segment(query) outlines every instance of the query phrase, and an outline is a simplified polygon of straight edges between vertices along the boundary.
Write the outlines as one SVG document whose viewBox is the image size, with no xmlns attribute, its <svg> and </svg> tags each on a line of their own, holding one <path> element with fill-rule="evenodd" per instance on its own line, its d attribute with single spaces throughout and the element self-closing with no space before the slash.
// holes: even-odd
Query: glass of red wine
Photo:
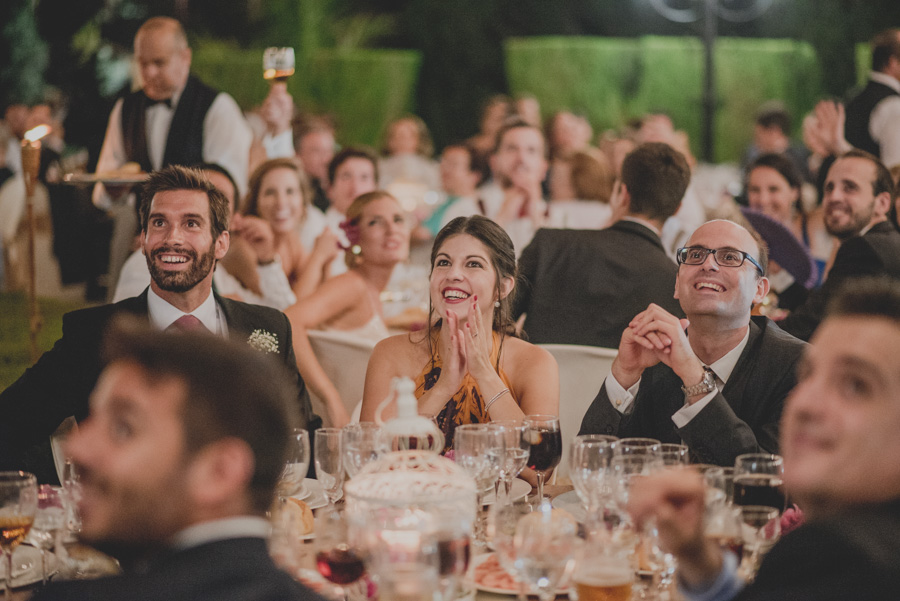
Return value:
<svg viewBox="0 0 900 601">
<path fill-rule="evenodd" d="M 742 506 L 768 506 L 777 509 L 779 513 L 785 510 L 785 496 L 783 486 L 783 460 L 781 456 L 773 454 L 746 454 L 737 456 L 735 463 L 733 482 L 733 503 Z"/>
<path fill-rule="evenodd" d="M 529 446 L 529 455 L 527 466 L 536 473 L 537 481 L 537 498 L 539 502 L 543 497 L 543 487 L 545 479 L 560 462 L 562 453 L 562 441 L 558 417 L 550 415 L 528 415 L 523 419 L 526 427 L 525 438 Z"/>
<path fill-rule="evenodd" d="M 336 585 L 343 600 L 347 601 L 347 587 L 359 581 L 365 573 L 365 569 L 361 553 L 351 541 L 348 535 L 347 523 L 342 509 L 331 505 L 321 509 L 317 522 L 316 543 L 317 548 L 316 561 L 317 569 L 322 576 Z"/>
<path fill-rule="evenodd" d="M 36 477 L 32 474 L 20 471 L 0 472 L 0 550 L 5 558 L 4 600 L 9 601 L 11 597 L 11 589 L 13 577 L 13 567 L 12 556 L 15 549 L 25 538 L 32 526 L 37 508 L 38 499 Z"/>
</svg>

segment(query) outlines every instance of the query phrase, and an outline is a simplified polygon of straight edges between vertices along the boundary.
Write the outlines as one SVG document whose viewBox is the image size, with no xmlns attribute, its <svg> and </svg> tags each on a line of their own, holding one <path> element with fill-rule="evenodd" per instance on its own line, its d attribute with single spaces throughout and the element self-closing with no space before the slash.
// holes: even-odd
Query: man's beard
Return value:
<svg viewBox="0 0 900 601">
<path fill-rule="evenodd" d="M 179 293 L 187 292 L 193 288 L 208 275 L 215 265 L 215 243 L 213 242 L 207 252 L 200 256 L 191 248 L 174 249 L 170 247 L 161 247 L 153 250 L 146 258 L 149 271 L 152 279 L 160 289 L 170 292 Z M 159 255 L 167 253 L 188 255 L 190 262 L 190 266 L 188 270 L 171 272 L 163 269 L 157 265 L 156 259 Z"/>
<path fill-rule="evenodd" d="M 825 214 L 824 221 L 825 228 L 828 233 L 842 241 L 844 241 L 857 235 L 870 223 L 874 212 L 874 204 L 864 212 L 851 212 L 849 223 L 838 225 L 832 225 L 829 220 L 827 209 Z"/>
</svg>

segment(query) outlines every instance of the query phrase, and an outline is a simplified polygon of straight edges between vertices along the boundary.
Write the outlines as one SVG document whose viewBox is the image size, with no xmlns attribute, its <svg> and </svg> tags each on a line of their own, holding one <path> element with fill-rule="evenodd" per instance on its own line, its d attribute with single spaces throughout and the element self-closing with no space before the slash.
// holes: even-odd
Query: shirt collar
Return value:
<svg viewBox="0 0 900 601">
<path fill-rule="evenodd" d="M 869 76 L 871 80 L 887 86 L 900 93 L 900 81 L 889 75 L 881 72 L 873 71 Z"/>
<path fill-rule="evenodd" d="M 148 311 L 152 326 L 160 330 L 164 330 L 174 322 L 186 314 L 181 311 L 162 298 L 150 287 L 148 291 Z M 216 334 L 221 332 L 219 325 L 217 305 L 214 296 L 210 290 L 208 297 L 190 314 L 198 318 L 209 331 Z"/>
<path fill-rule="evenodd" d="M 255 516 L 239 516 L 205 522 L 190 526 L 175 535 L 171 546 L 176 549 L 182 550 L 208 543 L 227 539 L 242 538 L 269 538 L 271 527 L 268 521 L 261 517 Z"/>
<path fill-rule="evenodd" d="M 727 383 L 744 349 L 748 343 L 750 328 L 748 327 L 744 336 L 740 342 L 731 350 L 719 359 L 706 367 L 710 368 L 723 383 Z"/>
<path fill-rule="evenodd" d="M 622 216 L 621 221 L 628 221 L 636 223 L 641 225 L 649 229 L 653 232 L 659 237 L 661 237 L 661 232 L 659 228 L 649 221 L 638 217 L 630 216 L 627 215 L 623 217 Z"/>
</svg>

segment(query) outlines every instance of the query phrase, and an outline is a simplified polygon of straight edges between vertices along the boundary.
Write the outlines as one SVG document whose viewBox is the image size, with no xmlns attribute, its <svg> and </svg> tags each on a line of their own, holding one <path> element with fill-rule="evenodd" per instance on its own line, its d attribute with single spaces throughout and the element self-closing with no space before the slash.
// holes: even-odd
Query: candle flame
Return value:
<svg viewBox="0 0 900 601">
<path fill-rule="evenodd" d="M 51 128 L 47 125 L 40 125 L 28 131 L 24 134 L 24 138 L 27 142 L 32 143 L 37 141 L 49 134 L 51 132 Z"/>
</svg>

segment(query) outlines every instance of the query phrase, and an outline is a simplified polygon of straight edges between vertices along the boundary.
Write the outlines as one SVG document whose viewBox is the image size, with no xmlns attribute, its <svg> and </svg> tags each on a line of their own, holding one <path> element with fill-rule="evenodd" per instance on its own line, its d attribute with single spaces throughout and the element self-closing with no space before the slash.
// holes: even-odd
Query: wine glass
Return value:
<svg viewBox="0 0 900 601">
<path fill-rule="evenodd" d="M 357 475 L 364 466 L 390 451 L 390 442 L 387 436 L 379 425 L 369 422 L 349 424 L 342 429 L 343 435 L 342 440 L 344 456 L 344 467 L 348 477 L 352 478 Z"/>
<path fill-rule="evenodd" d="M 659 445 L 659 452 L 663 462 L 666 467 L 689 465 L 689 449 L 687 445 L 681 444 L 664 443 Z"/>
<path fill-rule="evenodd" d="M 741 505 L 767 506 L 776 508 L 780 514 L 785 508 L 785 497 L 783 489 L 783 460 L 781 456 L 773 454 L 746 454 L 737 456 L 735 461 L 734 474 L 734 504 Z"/>
<path fill-rule="evenodd" d="M 519 601 L 524 601 L 527 597 L 527 584 L 524 578 L 519 575 L 516 563 L 517 556 L 515 550 L 514 542 L 516 527 L 520 519 L 533 511 L 533 506 L 524 499 L 520 499 L 504 504 L 495 503 L 490 512 L 489 534 L 500 565 L 515 579 L 519 586 L 518 595 Z"/>
<path fill-rule="evenodd" d="M 641 455 L 648 454 L 659 455 L 661 451 L 661 442 L 655 439 L 631 437 L 629 438 L 621 438 L 617 443 L 615 447 L 615 451 L 617 455 Z"/>
<path fill-rule="evenodd" d="M 347 600 L 347 592 L 344 587 L 358 582 L 364 575 L 365 569 L 361 553 L 352 542 L 348 534 L 348 528 L 343 510 L 329 505 L 318 514 L 316 538 L 316 565 L 320 574 L 338 587 L 342 599 Z"/>
<path fill-rule="evenodd" d="M 537 479 L 537 498 L 539 502 L 543 497 L 543 490 L 544 480 L 549 474 L 560 462 L 562 453 L 562 442 L 558 417 L 549 415 L 528 415 L 523 419 L 527 429 L 525 433 L 526 441 L 530 446 L 529 456 L 527 466 L 535 471 Z"/>
<path fill-rule="evenodd" d="M 264 50 L 263 57 L 263 76 L 267 81 L 285 83 L 289 77 L 293 75 L 295 70 L 295 56 L 294 49 L 290 47 L 269 47 Z"/>
<path fill-rule="evenodd" d="M 287 460 L 278 487 L 278 492 L 281 497 L 291 496 L 301 492 L 307 475 L 310 461 L 310 444 L 308 431 L 302 428 L 295 428 L 292 432 Z"/>
<path fill-rule="evenodd" d="M 42 571 L 42 583 L 47 584 L 47 550 L 56 547 L 60 544 L 61 533 L 65 526 L 66 518 L 62 496 L 56 487 L 44 484 L 39 486 L 37 508 L 33 525 L 27 538 L 27 542 L 38 548 L 41 553 Z"/>
<path fill-rule="evenodd" d="M 342 430 L 338 428 L 320 428 L 315 431 L 314 442 L 314 455 L 316 475 L 323 487 L 328 504 L 333 505 L 341 496 L 344 474 L 342 444 Z"/>
<path fill-rule="evenodd" d="M 12 556 L 15 549 L 25 538 L 32 526 L 37 508 L 37 484 L 34 474 L 19 471 L 0 472 L 0 550 L 6 558 L 6 577 L 4 581 L 4 600 L 9 601 L 11 597 L 11 589 L 13 577 L 13 569 Z"/>
<path fill-rule="evenodd" d="M 718 504 L 724 504 L 729 505 L 733 504 L 734 490 L 734 468 L 730 467 L 711 466 L 701 471 L 706 487 L 706 499 L 707 505 Z"/>
<path fill-rule="evenodd" d="M 613 449 L 617 438 L 613 436 L 588 434 L 577 436 L 570 447 L 569 474 L 576 492 L 586 510 L 587 517 L 586 521 L 589 531 L 593 531 L 598 516 L 601 510 L 603 499 L 610 494 L 609 470 L 610 462 L 613 456 Z"/>
<path fill-rule="evenodd" d="M 761 556 L 780 538 L 780 510 L 769 506 L 744 505 L 739 508 L 743 526 L 743 541 L 750 546 L 750 554 L 749 559 L 745 566 L 745 576 L 748 581 L 752 581 L 758 569 Z"/>
<path fill-rule="evenodd" d="M 513 544 L 515 555 L 516 571 L 538 595 L 540 601 L 550 601 L 556 597 L 556 591 L 570 571 L 578 548 L 577 523 L 568 512 L 552 509 L 548 500 L 539 499 L 540 504 L 536 510 L 520 518 L 517 524 Z"/>
<path fill-rule="evenodd" d="M 467 424 L 456 427 L 454 435 L 454 461 L 459 465 L 475 480 L 478 514 L 473 530 L 473 543 L 479 550 L 485 546 L 485 532 L 482 514 L 486 493 L 500 476 L 501 468 L 505 460 L 505 440 L 501 430 L 485 424 Z"/>
<path fill-rule="evenodd" d="M 529 451 L 529 447 L 525 439 L 526 428 L 523 422 L 519 420 L 498 420 L 490 422 L 490 427 L 499 429 L 505 443 L 505 451 L 503 464 L 501 465 L 500 476 L 497 482 L 496 493 L 497 502 L 501 501 L 500 489 L 502 485 L 504 493 L 502 497 L 503 503 L 508 501 L 513 480 L 521 473 L 527 463 Z"/>
</svg>

